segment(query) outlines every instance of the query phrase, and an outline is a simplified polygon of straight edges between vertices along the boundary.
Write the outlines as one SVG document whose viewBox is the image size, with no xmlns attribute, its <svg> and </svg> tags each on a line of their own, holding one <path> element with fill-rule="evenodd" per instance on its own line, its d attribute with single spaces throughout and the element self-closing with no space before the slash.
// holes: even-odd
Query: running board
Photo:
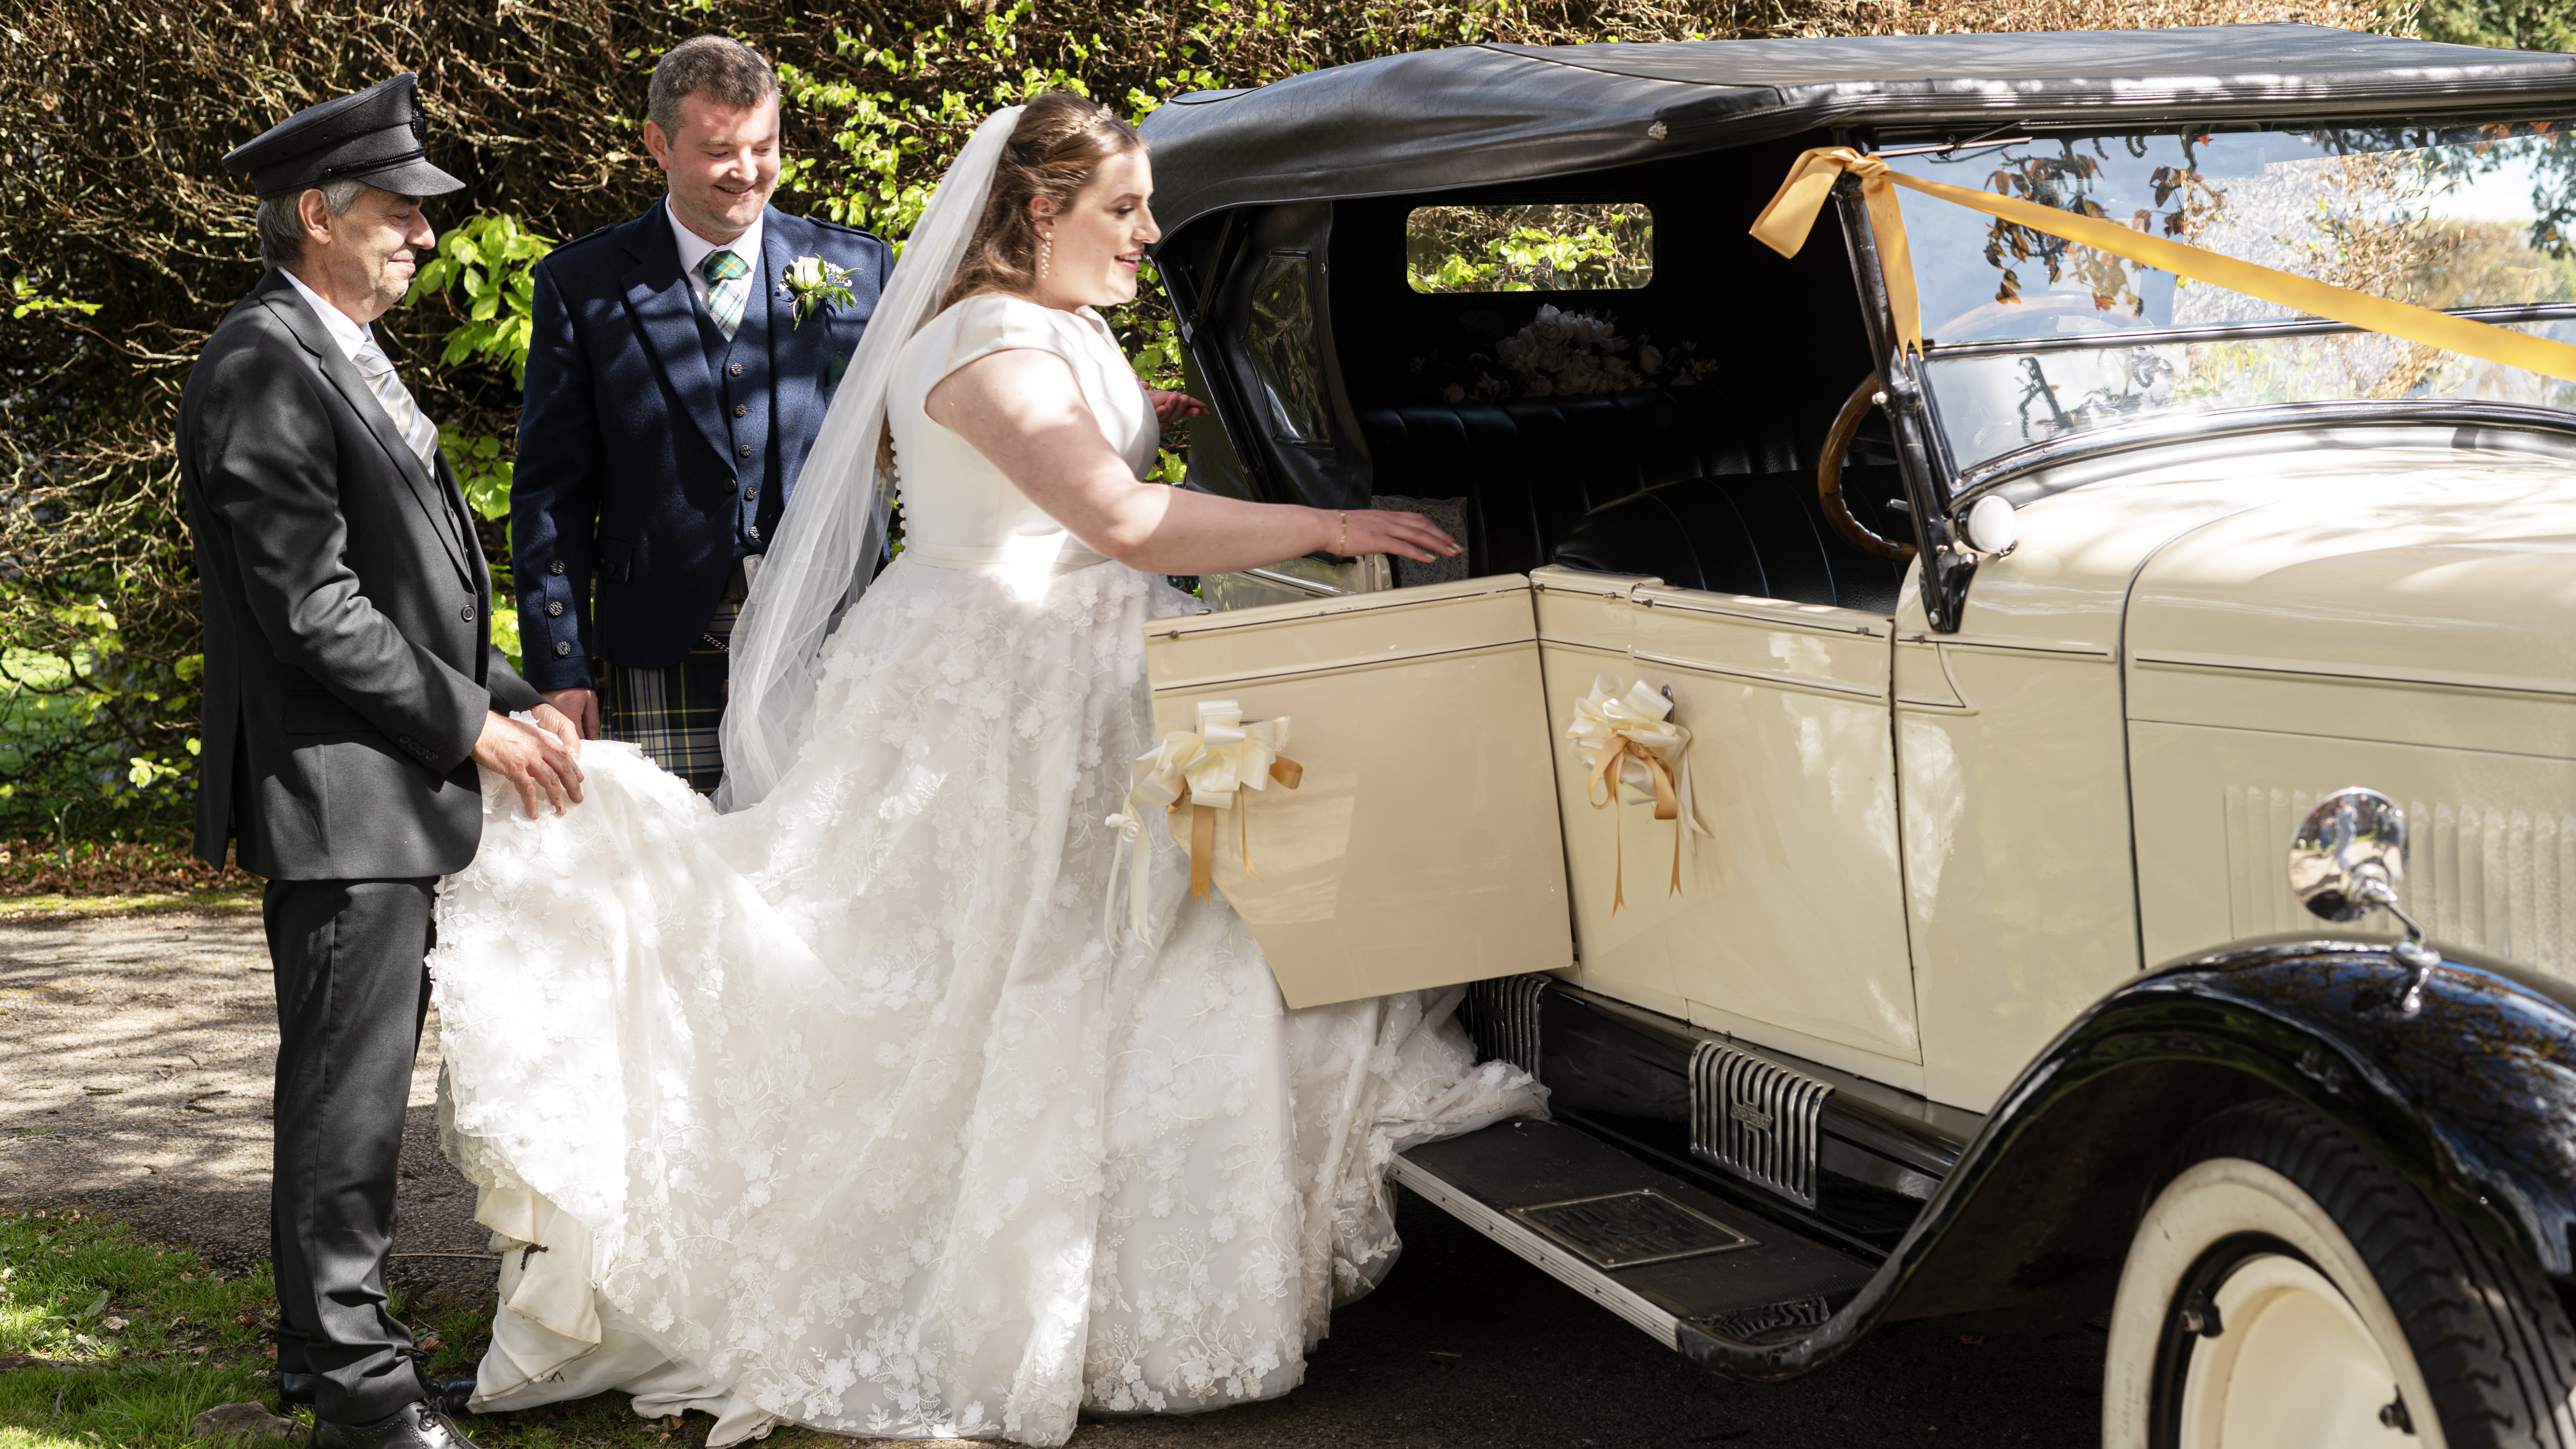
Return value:
<svg viewBox="0 0 2576 1449">
<path fill-rule="evenodd" d="M 1466 1135 L 1416 1147 L 1394 1160 L 1394 1180 L 1677 1351 L 1684 1347 L 1684 1326 L 1743 1345 L 1799 1337 L 1823 1323 L 1871 1278 L 1875 1268 L 1669 1175 L 1573 1127 L 1542 1120 L 1512 1119 Z"/>
</svg>

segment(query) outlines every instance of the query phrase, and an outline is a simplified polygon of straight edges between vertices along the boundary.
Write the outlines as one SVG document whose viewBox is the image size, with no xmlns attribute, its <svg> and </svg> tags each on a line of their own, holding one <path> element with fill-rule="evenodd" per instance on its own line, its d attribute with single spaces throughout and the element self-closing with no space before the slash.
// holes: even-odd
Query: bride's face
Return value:
<svg viewBox="0 0 2576 1449">
<path fill-rule="evenodd" d="M 1040 236 L 1051 239 L 1045 275 L 1036 279 L 1036 300 L 1061 308 L 1116 306 L 1135 299 L 1143 250 L 1161 236 L 1148 207 L 1152 186 L 1150 163 L 1141 147 L 1101 162 L 1090 184 L 1076 194 L 1061 212 L 1048 212 L 1046 198 L 1034 199 Z"/>
</svg>

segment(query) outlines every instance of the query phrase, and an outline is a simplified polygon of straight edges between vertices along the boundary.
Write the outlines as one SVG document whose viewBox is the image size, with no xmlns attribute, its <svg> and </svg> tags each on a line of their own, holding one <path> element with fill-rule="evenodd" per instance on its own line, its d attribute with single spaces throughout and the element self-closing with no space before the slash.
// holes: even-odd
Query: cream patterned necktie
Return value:
<svg viewBox="0 0 2576 1449">
<path fill-rule="evenodd" d="M 713 320 L 728 342 L 734 338 L 744 316 L 749 289 L 747 279 L 750 269 L 745 260 L 729 249 L 719 249 L 708 254 L 699 265 L 709 284 L 708 306 Z"/>
<path fill-rule="evenodd" d="M 438 428 L 424 415 L 397 375 L 392 363 L 370 333 L 352 361 L 415 456 L 434 477 L 437 470 L 433 461 L 438 443 Z"/>
</svg>

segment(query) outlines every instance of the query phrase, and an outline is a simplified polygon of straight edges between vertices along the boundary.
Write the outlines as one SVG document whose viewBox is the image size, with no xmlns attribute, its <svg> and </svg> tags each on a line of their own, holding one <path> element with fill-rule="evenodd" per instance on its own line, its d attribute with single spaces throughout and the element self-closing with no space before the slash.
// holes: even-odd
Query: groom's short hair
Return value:
<svg viewBox="0 0 2576 1449">
<path fill-rule="evenodd" d="M 681 123 L 681 103 L 686 96 L 699 95 L 727 109 L 743 109 L 764 103 L 778 91 L 777 77 L 768 61 L 753 49 L 720 35 L 699 35 L 676 45 L 657 62 L 649 85 L 648 116 L 668 138 L 678 136 Z"/>
</svg>

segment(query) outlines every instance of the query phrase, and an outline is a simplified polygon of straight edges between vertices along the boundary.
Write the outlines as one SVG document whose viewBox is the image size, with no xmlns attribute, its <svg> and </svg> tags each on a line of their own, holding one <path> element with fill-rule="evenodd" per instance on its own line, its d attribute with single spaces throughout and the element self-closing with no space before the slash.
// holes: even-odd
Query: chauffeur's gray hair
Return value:
<svg viewBox="0 0 2576 1449">
<path fill-rule="evenodd" d="M 271 268 L 285 268 L 300 262 L 307 239 L 300 215 L 300 191 L 264 199 L 258 206 L 255 222 L 263 264 Z M 329 215 L 345 215 L 369 184 L 360 178 L 343 178 L 322 182 L 316 189 L 322 192 Z"/>
<path fill-rule="evenodd" d="M 677 137 L 681 123 L 681 101 L 689 95 L 699 95 L 728 110 L 759 106 L 779 90 L 776 76 L 768 61 L 753 49 L 720 35 L 700 35 L 685 41 L 667 52 L 655 66 L 649 86 L 648 116 L 668 139 Z"/>
</svg>

